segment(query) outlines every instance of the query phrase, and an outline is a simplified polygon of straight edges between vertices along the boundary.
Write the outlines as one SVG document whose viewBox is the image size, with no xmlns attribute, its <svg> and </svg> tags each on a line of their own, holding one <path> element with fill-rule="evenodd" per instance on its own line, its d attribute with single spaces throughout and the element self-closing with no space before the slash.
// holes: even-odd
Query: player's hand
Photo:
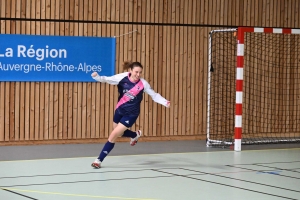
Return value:
<svg viewBox="0 0 300 200">
<path fill-rule="evenodd" d="M 96 72 L 94 72 L 90 75 L 93 77 L 94 77 L 98 76 L 98 73 Z"/>
<path fill-rule="evenodd" d="M 168 101 L 166 107 L 168 107 L 169 109 L 170 105 L 170 101 Z"/>
</svg>

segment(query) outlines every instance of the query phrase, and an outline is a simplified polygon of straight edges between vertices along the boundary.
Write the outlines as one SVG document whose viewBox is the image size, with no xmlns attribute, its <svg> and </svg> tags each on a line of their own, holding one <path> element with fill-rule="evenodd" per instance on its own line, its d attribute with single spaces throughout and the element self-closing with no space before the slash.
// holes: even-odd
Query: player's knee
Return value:
<svg viewBox="0 0 300 200">
<path fill-rule="evenodd" d="M 119 136 L 120 136 L 124 133 L 119 133 L 118 130 L 117 132 L 115 128 L 111 133 L 108 140 L 110 141 L 108 142 L 115 142 Z"/>
</svg>

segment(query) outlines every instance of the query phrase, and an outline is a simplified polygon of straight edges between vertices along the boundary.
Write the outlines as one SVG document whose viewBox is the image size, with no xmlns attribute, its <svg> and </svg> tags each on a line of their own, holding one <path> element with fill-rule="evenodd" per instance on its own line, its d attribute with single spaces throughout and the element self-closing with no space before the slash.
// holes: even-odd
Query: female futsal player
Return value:
<svg viewBox="0 0 300 200">
<path fill-rule="evenodd" d="M 113 85 L 117 85 L 119 94 L 118 101 L 115 111 L 113 119 L 113 130 L 110 135 L 99 156 L 91 165 L 92 167 L 97 168 L 101 168 L 101 163 L 114 147 L 116 141 L 119 136 L 131 138 L 130 145 L 134 146 L 143 132 L 139 130 L 135 132 L 128 129 L 134 124 L 140 113 L 140 105 L 143 98 L 143 92 L 145 92 L 151 96 L 154 101 L 167 107 L 171 106 L 170 105 L 170 101 L 167 100 L 153 90 L 151 88 L 148 82 L 141 77 L 143 69 L 143 66 L 138 62 L 125 62 L 123 65 L 124 70 L 129 70 L 129 72 L 120 73 L 110 77 L 103 76 L 99 76 L 97 72 L 92 73 L 91 77 L 97 81 L 108 83 Z"/>
</svg>

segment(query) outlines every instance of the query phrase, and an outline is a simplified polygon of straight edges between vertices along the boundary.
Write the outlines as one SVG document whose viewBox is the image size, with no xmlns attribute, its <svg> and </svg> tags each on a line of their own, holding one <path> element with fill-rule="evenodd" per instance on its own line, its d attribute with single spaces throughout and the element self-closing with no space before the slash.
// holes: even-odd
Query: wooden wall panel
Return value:
<svg viewBox="0 0 300 200">
<path fill-rule="evenodd" d="M 167 109 L 153 102 L 149 96 L 145 95 L 141 108 L 141 114 L 132 130 L 142 129 L 145 135 L 144 140 L 173 139 L 193 139 L 206 138 L 206 120 L 208 44 L 208 32 L 222 26 L 247 26 L 292 27 L 299 28 L 300 12 L 300 4 L 298 0 L 283 1 L 279 0 L 270 1 L 246 0 L 237 1 L 233 0 L 133 0 L 126 1 L 118 0 L 54 0 L 8 1 L 0 0 L 0 34 L 9 34 L 55 35 L 78 36 L 117 36 L 116 69 L 117 73 L 122 72 L 122 62 L 126 60 L 139 61 L 144 65 L 144 76 L 155 90 L 171 101 L 171 108 Z M 113 111 L 117 100 L 117 87 L 96 83 L 8 82 L 0 82 L 0 144 L 8 144 L 21 143 L 26 141 L 45 142 L 103 141 L 107 138 L 112 128 Z"/>
</svg>

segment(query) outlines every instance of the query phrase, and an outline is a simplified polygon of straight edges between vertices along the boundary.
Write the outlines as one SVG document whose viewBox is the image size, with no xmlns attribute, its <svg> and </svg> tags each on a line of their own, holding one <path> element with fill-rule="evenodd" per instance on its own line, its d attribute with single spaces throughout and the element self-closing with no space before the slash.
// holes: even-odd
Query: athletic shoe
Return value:
<svg viewBox="0 0 300 200">
<path fill-rule="evenodd" d="M 97 169 L 101 168 L 101 161 L 99 159 L 95 159 L 95 161 L 90 165 L 93 167 Z"/>
<path fill-rule="evenodd" d="M 140 130 L 139 130 L 135 133 L 137 133 L 137 136 L 135 138 L 131 138 L 130 145 L 133 146 L 138 142 L 139 137 L 143 136 L 142 135 L 142 131 Z"/>
</svg>

